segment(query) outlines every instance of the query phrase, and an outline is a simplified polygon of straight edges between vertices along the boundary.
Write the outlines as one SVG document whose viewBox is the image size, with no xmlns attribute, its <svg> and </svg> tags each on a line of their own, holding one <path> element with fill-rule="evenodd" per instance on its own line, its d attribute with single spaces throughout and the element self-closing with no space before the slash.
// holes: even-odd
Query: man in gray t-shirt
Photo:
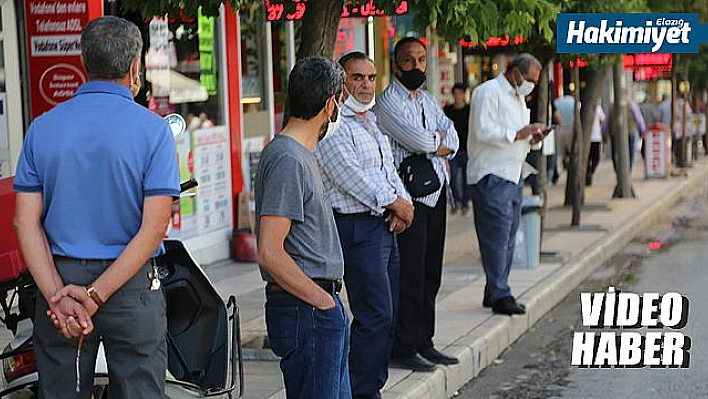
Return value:
<svg viewBox="0 0 708 399">
<path fill-rule="evenodd" d="M 314 154 L 316 144 L 335 128 L 344 80 L 344 73 L 340 66 L 327 58 L 313 57 L 299 60 L 289 75 L 287 105 L 291 115 L 284 128 L 263 150 L 255 182 L 256 216 L 259 261 L 263 278 L 266 282 L 266 324 L 272 351 L 281 358 L 280 365 L 288 398 L 350 399 L 351 395 L 347 356 L 349 350 L 347 316 L 339 296 L 343 271 L 343 258 L 330 203 L 325 197 L 322 179 Z"/>
<path fill-rule="evenodd" d="M 290 232 L 285 238 L 284 249 L 309 278 L 340 280 L 343 275 L 343 257 L 331 207 L 328 200 L 324 199 L 324 186 L 314 154 L 287 135 L 278 134 L 262 153 L 256 180 L 259 184 L 255 187 L 256 205 L 256 231 L 260 231 L 260 218 L 264 216 L 281 216 L 292 220 Z M 263 266 L 261 272 L 263 279 L 268 282 L 276 282 Z"/>
</svg>

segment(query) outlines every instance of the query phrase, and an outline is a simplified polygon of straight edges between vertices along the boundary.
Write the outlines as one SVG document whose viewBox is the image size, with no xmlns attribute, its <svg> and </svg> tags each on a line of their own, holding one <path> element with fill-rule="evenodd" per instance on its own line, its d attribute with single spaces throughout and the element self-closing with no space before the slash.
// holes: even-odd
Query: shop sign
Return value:
<svg viewBox="0 0 708 399">
<path fill-rule="evenodd" d="M 307 0 L 266 0 L 266 16 L 268 21 L 280 21 L 301 20 L 307 9 Z M 375 17 L 391 15 L 401 15 L 408 13 L 408 6 L 407 1 L 401 1 L 400 5 L 391 13 L 387 12 L 382 9 L 376 7 L 373 0 L 370 0 L 363 4 L 354 6 L 345 4 L 341 15 L 342 18 L 371 17 Z"/>
<path fill-rule="evenodd" d="M 454 100 L 452 93 L 452 88 L 455 83 L 454 65 L 452 60 L 446 56 L 438 58 L 438 86 L 439 90 L 437 98 L 440 105 L 451 104 Z"/>
<path fill-rule="evenodd" d="M 208 95 L 215 95 L 217 92 L 217 82 L 214 61 L 214 18 L 204 16 L 201 12 L 201 7 L 198 14 L 198 29 L 199 45 L 200 67 L 200 80 L 201 84 L 207 91 Z"/>
<path fill-rule="evenodd" d="M 507 35 L 499 37 L 491 36 L 483 43 L 485 48 L 494 48 L 499 47 L 516 46 L 525 43 L 527 40 L 521 35 L 511 38 Z M 460 46 L 464 48 L 474 48 L 482 44 L 482 43 L 473 42 L 464 38 L 459 40 Z"/>
<path fill-rule="evenodd" d="M 32 117 L 38 116 L 49 110 L 55 105 L 71 98 L 79 86 L 87 80 L 86 74 L 81 61 L 81 32 L 90 19 L 89 9 L 91 0 L 27 0 L 25 4 L 27 41 L 28 47 L 30 88 L 31 92 L 31 109 Z"/>
<path fill-rule="evenodd" d="M 636 71 L 642 68 L 650 67 L 655 70 L 660 71 L 671 71 L 672 65 L 672 54 L 666 53 L 641 53 L 639 54 L 630 54 L 624 55 L 624 68 L 627 70 L 631 70 Z"/>
</svg>

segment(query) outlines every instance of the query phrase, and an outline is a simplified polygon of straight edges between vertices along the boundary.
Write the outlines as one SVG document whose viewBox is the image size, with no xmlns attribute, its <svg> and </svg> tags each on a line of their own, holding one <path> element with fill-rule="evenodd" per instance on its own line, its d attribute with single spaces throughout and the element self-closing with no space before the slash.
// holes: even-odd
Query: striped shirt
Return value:
<svg viewBox="0 0 708 399">
<path fill-rule="evenodd" d="M 334 211 L 342 214 L 367 213 L 378 216 L 384 213 L 384 207 L 394 202 L 398 196 L 411 200 L 397 173 L 389 143 L 376 124 L 376 116 L 371 112 L 367 112 L 363 115 L 357 114 L 345 105 L 341 109 L 339 116 L 343 119 L 340 127 L 317 145 L 315 154 L 323 174 L 323 178 L 328 195 Z"/>
<path fill-rule="evenodd" d="M 412 154 L 426 153 L 431 161 L 441 183 L 441 189 L 424 197 L 414 199 L 419 202 L 431 207 L 435 206 L 445 185 L 449 180 L 446 164 L 447 159 L 452 159 L 459 146 L 458 136 L 453 123 L 444 113 L 435 100 L 426 90 L 418 89 L 413 94 L 394 77 L 393 81 L 377 100 L 377 104 L 373 109 L 378 119 L 378 124 L 382 132 L 390 138 L 393 155 L 396 165 L 399 165 L 404 158 Z M 452 153 L 444 157 L 436 156 L 435 153 L 441 145 L 451 149 Z M 444 133 L 442 141 L 438 132 Z"/>
</svg>

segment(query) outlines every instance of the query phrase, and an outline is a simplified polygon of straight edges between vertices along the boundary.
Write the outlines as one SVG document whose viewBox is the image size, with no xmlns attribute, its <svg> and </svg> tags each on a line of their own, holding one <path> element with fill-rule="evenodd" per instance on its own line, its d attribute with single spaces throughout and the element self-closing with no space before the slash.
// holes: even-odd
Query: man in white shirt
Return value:
<svg viewBox="0 0 708 399">
<path fill-rule="evenodd" d="M 522 166 L 531 146 L 539 143 L 548 132 L 543 124 L 537 123 L 529 124 L 530 114 L 523 98 L 532 92 L 539 79 L 542 67 L 539 61 L 530 54 L 524 53 L 514 58 L 507 68 L 505 73 L 480 85 L 474 90 L 471 103 L 468 146 L 469 159 L 467 173 L 473 204 L 475 223 L 483 265 L 487 279 L 483 304 L 486 308 L 490 306 L 495 314 L 525 314 L 525 307 L 515 301 L 508 283 L 508 277 L 513 258 L 516 233 L 520 222 L 523 183 Z"/>
</svg>

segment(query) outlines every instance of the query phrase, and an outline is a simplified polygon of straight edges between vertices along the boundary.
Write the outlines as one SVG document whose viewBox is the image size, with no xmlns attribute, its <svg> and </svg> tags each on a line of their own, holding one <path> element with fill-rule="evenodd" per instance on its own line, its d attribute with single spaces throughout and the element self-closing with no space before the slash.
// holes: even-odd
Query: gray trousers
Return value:
<svg viewBox="0 0 708 399">
<path fill-rule="evenodd" d="M 39 398 L 54 399 L 82 399 L 91 397 L 95 364 L 99 341 L 103 342 L 106 354 L 110 382 L 109 394 L 112 399 L 149 399 L 164 398 L 167 357 L 166 337 L 167 329 L 165 300 L 160 290 L 150 291 L 148 274 L 152 269 L 151 264 L 147 264 L 118 291 L 106 301 L 104 305 L 93 317 L 94 331 L 84 339 L 80 360 L 80 392 L 77 393 L 76 359 L 78 339 L 66 339 L 57 330 L 46 315 L 47 303 L 41 294 L 37 295 L 34 341 L 39 377 Z M 89 285 L 113 262 L 110 260 L 79 260 L 55 257 L 56 266 L 65 284 Z"/>
</svg>

